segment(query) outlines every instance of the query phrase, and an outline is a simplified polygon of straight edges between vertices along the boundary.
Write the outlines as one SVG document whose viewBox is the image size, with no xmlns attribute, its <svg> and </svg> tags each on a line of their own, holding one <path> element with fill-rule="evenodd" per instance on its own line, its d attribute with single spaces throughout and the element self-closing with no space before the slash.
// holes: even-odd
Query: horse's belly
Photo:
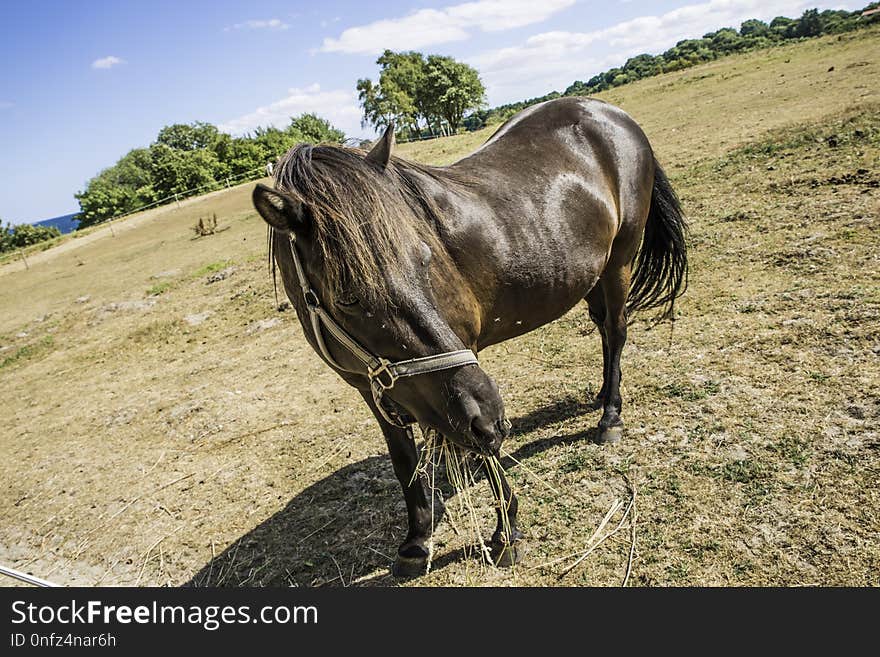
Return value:
<svg viewBox="0 0 880 657">
<path fill-rule="evenodd" d="M 540 272 L 532 272 L 522 280 L 513 280 L 500 289 L 495 303 L 484 318 L 479 344 L 480 348 L 516 337 L 553 321 L 566 313 L 585 297 L 595 284 L 601 273 L 601 267 L 598 262 L 592 267 L 585 263 L 578 268 L 563 272 L 559 270 L 545 275 Z"/>
</svg>

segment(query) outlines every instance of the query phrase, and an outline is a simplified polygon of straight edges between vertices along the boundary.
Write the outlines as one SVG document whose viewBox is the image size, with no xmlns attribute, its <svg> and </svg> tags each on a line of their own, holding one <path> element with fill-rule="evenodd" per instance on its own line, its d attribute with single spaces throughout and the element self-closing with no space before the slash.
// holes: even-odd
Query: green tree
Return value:
<svg viewBox="0 0 880 657">
<path fill-rule="evenodd" d="M 730 28 L 722 28 L 711 35 L 711 47 L 714 52 L 726 54 L 740 50 L 747 46 L 748 42 L 743 38 L 737 30 Z"/>
<path fill-rule="evenodd" d="M 817 9 L 809 9 L 804 12 L 799 21 L 795 30 L 795 35 L 802 38 L 818 36 L 823 33 L 823 23 L 821 18 Z"/>
<path fill-rule="evenodd" d="M 390 103 L 383 94 L 380 86 L 365 78 L 357 81 L 358 98 L 363 112 L 361 123 L 362 127 L 369 125 L 377 129 L 382 129 L 390 125 L 395 120 L 395 114 Z"/>
<path fill-rule="evenodd" d="M 773 19 L 770 24 L 771 31 L 776 38 L 780 39 L 793 38 L 797 24 L 797 20 L 782 16 L 778 16 Z"/>
<path fill-rule="evenodd" d="M 300 142 L 317 143 L 342 143 L 345 139 L 345 135 L 343 131 L 335 128 L 326 120 L 312 113 L 305 113 L 299 116 L 291 118 L 291 122 L 286 131 L 292 136 L 296 136 Z"/>
<path fill-rule="evenodd" d="M 379 82 L 375 84 L 369 79 L 358 80 L 357 87 L 360 102 L 364 113 L 362 125 L 371 125 L 379 129 L 395 121 L 399 131 L 409 136 L 420 135 L 423 121 L 427 127 L 432 120 L 425 91 L 426 62 L 424 56 L 417 52 L 405 52 L 397 53 L 386 49 L 376 62 L 380 67 Z"/>
<path fill-rule="evenodd" d="M 259 127 L 255 130 L 252 139 L 263 151 L 267 160 L 279 157 L 297 143 L 296 137 L 283 130 L 271 126 L 265 128 Z"/>
<path fill-rule="evenodd" d="M 768 24 L 758 19 L 750 19 L 742 23 L 740 29 L 740 35 L 747 38 L 767 37 L 771 36 L 771 31 Z"/>
<path fill-rule="evenodd" d="M 8 223 L 5 227 L 0 221 L 0 253 L 28 246 L 60 236 L 61 232 L 56 227 L 48 226 L 39 226 L 28 224 L 13 225 Z"/>
<path fill-rule="evenodd" d="M 358 79 L 357 90 L 363 113 L 362 125 L 371 125 L 379 130 L 395 121 L 399 132 L 408 137 L 420 136 L 424 128 L 439 132 L 444 120 L 451 130 L 457 130 L 467 112 L 478 109 L 483 103 L 485 90 L 475 69 L 450 57 L 434 55 L 427 57 L 417 52 L 395 52 L 387 50 L 376 60 L 381 69 L 378 84 L 369 79 Z"/>
<path fill-rule="evenodd" d="M 427 58 L 425 83 L 426 91 L 426 104 L 431 114 L 441 117 L 446 122 L 453 133 L 457 131 L 466 112 L 477 109 L 485 102 L 485 88 L 477 72 L 473 67 L 457 61 L 450 57 L 432 55 Z"/>
<path fill-rule="evenodd" d="M 397 53 L 386 49 L 376 62 L 381 68 L 379 84 L 384 96 L 395 110 L 397 123 L 407 127 L 409 132 L 419 136 L 421 132 L 420 122 L 424 121 L 426 126 L 430 124 L 431 118 L 429 103 L 426 93 L 426 60 L 422 53 L 412 51 Z"/>
<path fill-rule="evenodd" d="M 255 139 L 241 138 L 230 138 L 222 150 L 222 159 L 229 168 L 231 175 L 237 178 L 264 167 L 272 158 L 271 154 Z"/>
<path fill-rule="evenodd" d="M 219 136 L 219 130 L 211 124 L 203 122 L 194 122 L 190 124 L 175 124 L 162 128 L 157 137 L 156 143 L 163 144 L 175 149 L 187 151 L 211 148 Z"/>
<path fill-rule="evenodd" d="M 615 81 L 625 81 L 625 76 L 623 73 L 622 69 L 618 67 L 615 67 L 610 69 L 603 74 L 604 81 L 607 87 L 611 87 L 615 86 Z"/>
<path fill-rule="evenodd" d="M 153 186 L 156 194 L 161 198 L 169 198 L 199 188 L 209 188 L 215 185 L 217 180 L 215 176 L 220 164 L 214 152 L 206 149 L 190 150 L 175 149 L 164 143 L 156 143 L 150 148 L 152 164 Z"/>
<path fill-rule="evenodd" d="M 78 217 L 80 221 L 78 228 L 84 228 L 127 211 L 130 203 L 130 191 L 115 182 L 112 177 L 112 168 L 104 170 L 87 182 L 86 189 L 75 194 L 80 206 Z"/>
<path fill-rule="evenodd" d="M 850 12 L 843 10 L 824 10 L 820 15 L 823 27 L 823 33 L 828 34 L 846 32 L 857 28 L 861 19 L 858 12 Z"/>
<path fill-rule="evenodd" d="M 153 202 L 156 198 L 152 184 L 152 157 L 149 149 L 134 149 L 121 158 L 115 165 L 104 170 L 87 182 L 85 190 L 74 194 L 80 205 L 79 222 L 78 228 L 82 228 Z"/>
<path fill-rule="evenodd" d="M 646 78 L 657 74 L 663 71 L 664 57 L 647 54 L 641 54 L 627 60 L 623 68 L 628 78 L 635 80 Z"/>
<path fill-rule="evenodd" d="M 252 145 L 247 145 L 241 141 L 235 142 L 229 154 L 237 163 L 235 168 L 241 169 L 245 161 L 255 163 L 253 167 L 264 166 L 268 162 L 276 159 L 299 143 L 342 143 L 345 139 L 344 132 L 334 127 L 326 120 L 312 113 L 306 113 L 292 118 L 285 130 L 272 127 L 258 127 L 252 136 L 248 136 L 244 141 L 249 141 Z"/>
<path fill-rule="evenodd" d="M 152 202 L 155 198 L 152 188 L 152 161 L 150 150 L 145 148 L 139 148 L 129 151 L 116 165 L 116 182 L 132 189 L 132 201 L 137 204 L 144 204 Z"/>
</svg>

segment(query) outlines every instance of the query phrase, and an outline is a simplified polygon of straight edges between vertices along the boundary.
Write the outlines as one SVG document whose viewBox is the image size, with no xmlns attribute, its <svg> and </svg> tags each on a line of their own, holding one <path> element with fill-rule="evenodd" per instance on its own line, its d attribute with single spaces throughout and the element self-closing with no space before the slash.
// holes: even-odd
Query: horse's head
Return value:
<svg viewBox="0 0 880 657">
<path fill-rule="evenodd" d="M 295 236 L 295 247 L 308 282 L 326 313 L 369 353 L 393 362 L 475 348 L 478 330 L 478 308 L 472 292 L 459 273 L 437 233 L 438 208 L 416 174 L 428 172 L 391 157 L 394 131 L 390 127 L 370 153 L 331 146 L 297 146 L 279 162 L 274 188 L 258 184 L 253 197 L 255 207 L 273 230 Z M 498 386 L 477 364 L 468 364 L 398 379 L 383 395 L 421 425 L 435 429 L 458 445 L 473 451 L 496 453 L 508 431 Z M 348 382 L 363 390 L 369 386 L 363 363 L 326 329 L 323 340 L 333 360 L 349 372 L 340 372 Z M 312 330 L 291 259 L 276 253 L 288 293 L 295 300 L 308 335 Z"/>
</svg>

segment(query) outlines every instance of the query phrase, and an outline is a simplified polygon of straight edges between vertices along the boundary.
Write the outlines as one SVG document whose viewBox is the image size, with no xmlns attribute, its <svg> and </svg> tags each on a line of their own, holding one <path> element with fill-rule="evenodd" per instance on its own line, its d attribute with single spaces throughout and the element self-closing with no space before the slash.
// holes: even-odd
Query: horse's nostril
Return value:
<svg viewBox="0 0 880 657">
<path fill-rule="evenodd" d="M 486 432 L 481 416 L 478 415 L 471 420 L 470 426 L 470 430 L 473 436 L 478 439 L 484 438 L 487 432 Z"/>
<path fill-rule="evenodd" d="M 505 421 L 501 420 L 497 420 L 493 422 L 488 422 L 481 416 L 477 416 L 471 422 L 471 435 L 478 447 L 479 451 L 487 451 L 496 455 L 500 447 L 507 434 Z"/>
<path fill-rule="evenodd" d="M 487 421 L 481 416 L 476 416 L 471 422 L 470 428 L 472 436 L 480 443 L 489 443 L 494 440 L 496 433 L 496 425 L 485 422 Z"/>
</svg>

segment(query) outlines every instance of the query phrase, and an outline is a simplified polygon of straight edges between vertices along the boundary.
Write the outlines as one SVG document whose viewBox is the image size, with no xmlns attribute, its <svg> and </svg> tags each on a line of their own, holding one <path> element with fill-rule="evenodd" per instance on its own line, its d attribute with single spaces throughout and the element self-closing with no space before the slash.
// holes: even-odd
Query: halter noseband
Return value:
<svg viewBox="0 0 880 657">
<path fill-rule="evenodd" d="M 358 374 L 362 373 L 343 367 L 331 355 L 324 341 L 322 326 L 341 344 L 365 366 L 374 402 L 384 419 L 394 426 L 405 429 L 412 421 L 407 422 L 392 408 L 387 408 L 383 403 L 383 394 L 394 387 L 398 379 L 479 363 L 473 352 L 467 349 L 442 353 L 400 361 L 392 361 L 372 354 L 347 333 L 323 308 L 317 295 L 311 287 L 303 269 L 295 244 L 295 236 L 290 234 L 290 247 L 297 277 L 309 315 L 314 336 L 321 353 L 327 362 L 337 370 Z"/>
</svg>

